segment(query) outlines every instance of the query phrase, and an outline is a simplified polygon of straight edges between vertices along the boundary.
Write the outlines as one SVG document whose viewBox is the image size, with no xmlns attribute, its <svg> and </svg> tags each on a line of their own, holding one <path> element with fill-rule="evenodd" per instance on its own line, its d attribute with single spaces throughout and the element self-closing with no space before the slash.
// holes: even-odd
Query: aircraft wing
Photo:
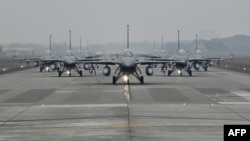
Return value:
<svg viewBox="0 0 250 141">
<path fill-rule="evenodd" d="M 161 58 L 163 57 L 159 55 L 147 54 L 136 54 L 137 57 L 143 57 L 147 59 L 160 58 Z"/>
<path fill-rule="evenodd" d="M 210 61 L 214 60 L 219 61 L 223 60 L 223 58 L 189 58 L 186 60 L 191 61 Z"/>
<path fill-rule="evenodd" d="M 24 60 L 28 62 L 35 61 L 40 61 L 41 59 L 41 57 L 27 58 L 26 58 L 12 57 L 17 60 Z"/>
<path fill-rule="evenodd" d="M 97 62 L 101 63 L 103 61 L 100 61 L 104 59 L 98 58 L 81 58 L 83 59 L 78 58 L 76 61 L 78 62 L 76 63 L 86 63 L 99 64 Z"/>
<path fill-rule="evenodd" d="M 176 62 L 180 62 L 180 61 L 172 59 L 164 59 L 160 58 L 162 59 L 156 59 L 150 60 L 152 59 L 143 61 L 138 61 L 137 64 L 144 65 L 148 65 L 159 64 L 172 63 Z"/>
<path fill-rule="evenodd" d="M 203 57 L 201 58 L 197 57 L 199 58 L 195 57 L 190 57 L 189 56 L 188 61 L 214 61 L 212 60 L 219 61 L 223 61 L 225 59 L 233 59 L 233 54 L 229 54 L 229 56 L 227 57 Z"/>
<path fill-rule="evenodd" d="M 94 64 L 107 65 L 114 65 L 118 64 L 119 66 L 120 62 L 114 61 L 104 61 L 92 60 L 94 61 L 88 60 L 84 60 L 86 61 L 82 60 L 79 62 L 85 63 Z"/>
<path fill-rule="evenodd" d="M 41 61 L 50 62 L 54 61 L 55 62 L 62 62 L 62 59 L 58 58 L 48 58 L 40 57 L 26 58 L 22 58 L 14 57 L 14 59 L 21 60 L 25 60 L 27 62 L 37 62 Z"/>
<path fill-rule="evenodd" d="M 151 60 L 152 64 L 154 62 L 158 63 L 156 62 L 161 63 L 174 63 L 183 62 L 179 60 L 174 58 L 147 58 L 144 60 Z"/>
</svg>

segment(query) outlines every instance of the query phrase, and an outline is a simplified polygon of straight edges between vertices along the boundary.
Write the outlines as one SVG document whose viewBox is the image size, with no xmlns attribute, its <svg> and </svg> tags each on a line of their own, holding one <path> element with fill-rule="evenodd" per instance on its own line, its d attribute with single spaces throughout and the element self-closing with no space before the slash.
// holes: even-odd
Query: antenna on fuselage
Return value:
<svg viewBox="0 0 250 141">
<path fill-rule="evenodd" d="M 51 50 L 51 33 L 50 36 L 50 43 L 49 50 Z"/>
<path fill-rule="evenodd" d="M 71 29 L 69 32 L 70 37 L 69 42 L 69 48 L 71 51 Z"/>
<path fill-rule="evenodd" d="M 129 49 L 129 24 L 127 24 L 127 49 Z"/>
<path fill-rule="evenodd" d="M 177 53 L 180 48 L 180 41 L 179 37 L 180 39 L 179 34 L 179 29 L 178 32 L 178 46 Z"/>
</svg>

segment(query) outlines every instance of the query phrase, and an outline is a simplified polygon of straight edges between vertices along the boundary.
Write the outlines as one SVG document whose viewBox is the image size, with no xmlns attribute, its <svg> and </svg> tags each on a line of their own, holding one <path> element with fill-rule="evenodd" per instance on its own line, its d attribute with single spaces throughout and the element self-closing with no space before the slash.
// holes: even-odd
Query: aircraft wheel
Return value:
<svg viewBox="0 0 250 141">
<path fill-rule="evenodd" d="M 180 73 L 180 76 L 182 76 L 182 70 Z"/>
<path fill-rule="evenodd" d="M 62 75 L 61 71 L 58 71 L 58 76 L 61 77 L 61 73 Z"/>
<path fill-rule="evenodd" d="M 170 71 L 172 70 L 168 70 L 168 76 L 170 76 L 172 72 Z"/>
<path fill-rule="evenodd" d="M 206 71 L 209 69 L 206 67 L 203 69 Z"/>
<path fill-rule="evenodd" d="M 112 81 L 114 85 L 116 82 L 116 77 L 114 75 L 112 80 L 114 81 Z"/>
<path fill-rule="evenodd" d="M 71 77 L 71 71 L 69 74 L 69 77 Z"/>
<path fill-rule="evenodd" d="M 189 70 L 189 76 L 192 76 L 192 70 Z"/>
<path fill-rule="evenodd" d="M 40 72 L 44 71 L 43 70 L 42 66 L 41 68 L 40 66 Z"/>
<path fill-rule="evenodd" d="M 129 84 L 129 80 L 123 82 L 126 84 Z"/>
<path fill-rule="evenodd" d="M 141 76 L 141 84 L 144 84 L 144 78 L 145 77 Z"/>
<path fill-rule="evenodd" d="M 82 70 L 80 70 L 79 73 L 82 78 Z"/>
</svg>

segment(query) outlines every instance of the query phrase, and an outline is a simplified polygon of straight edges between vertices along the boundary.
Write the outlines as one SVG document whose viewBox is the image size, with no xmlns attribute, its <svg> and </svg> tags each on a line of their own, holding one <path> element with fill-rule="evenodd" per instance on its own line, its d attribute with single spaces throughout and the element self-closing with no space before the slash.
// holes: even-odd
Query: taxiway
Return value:
<svg viewBox="0 0 250 141">
<path fill-rule="evenodd" d="M 114 86 L 112 83 L 112 77 L 104 77 L 101 73 L 101 69 L 97 72 L 97 76 L 89 75 L 85 70 L 81 78 L 76 74 L 72 74 L 73 77 L 58 77 L 56 72 L 46 72 L 40 73 L 37 68 L 20 72 L 2 75 L 0 77 L 0 140 L 25 141 L 51 140 L 56 141 L 66 141 L 70 140 L 79 141 L 85 140 L 97 141 L 101 140 L 142 141 L 162 140 L 181 141 L 223 141 L 223 124 L 250 124 L 250 76 L 218 69 L 212 68 L 207 72 L 193 72 L 192 78 L 185 74 L 181 78 L 177 73 L 170 77 L 163 75 L 160 71 L 155 70 L 155 76 L 144 76 L 145 84 L 141 85 L 137 80 L 131 77 L 130 82 L 130 86 L 126 87 L 120 79 Z M 127 101 L 124 94 L 128 92 L 132 100 Z M 125 90 L 129 87 L 129 91 Z"/>
</svg>

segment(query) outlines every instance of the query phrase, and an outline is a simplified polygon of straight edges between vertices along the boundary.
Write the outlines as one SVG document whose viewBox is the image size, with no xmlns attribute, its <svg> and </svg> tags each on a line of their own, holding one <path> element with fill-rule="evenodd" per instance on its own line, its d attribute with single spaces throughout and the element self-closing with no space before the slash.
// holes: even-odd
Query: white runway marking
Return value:
<svg viewBox="0 0 250 141">
<path fill-rule="evenodd" d="M 41 105 L 37 105 L 33 107 L 45 107 L 60 108 L 64 108 L 79 107 L 125 107 L 128 105 L 124 104 L 88 104 L 74 105 L 48 105 L 45 104 Z"/>
<path fill-rule="evenodd" d="M 234 91 L 230 92 L 232 93 L 239 96 L 246 98 L 248 100 L 250 100 L 250 93 L 245 91 Z"/>
<path fill-rule="evenodd" d="M 60 90 L 58 91 L 53 92 L 56 93 L 73 93 L 77 91 L 69 91 L 65 90 L 65 91 Z"/>
<path fill-rule="evenodd" d="M 250 102 L 219 102 L 220 104 L 229 105 L 249 105 L 250 103 Z"/>
</svg>

